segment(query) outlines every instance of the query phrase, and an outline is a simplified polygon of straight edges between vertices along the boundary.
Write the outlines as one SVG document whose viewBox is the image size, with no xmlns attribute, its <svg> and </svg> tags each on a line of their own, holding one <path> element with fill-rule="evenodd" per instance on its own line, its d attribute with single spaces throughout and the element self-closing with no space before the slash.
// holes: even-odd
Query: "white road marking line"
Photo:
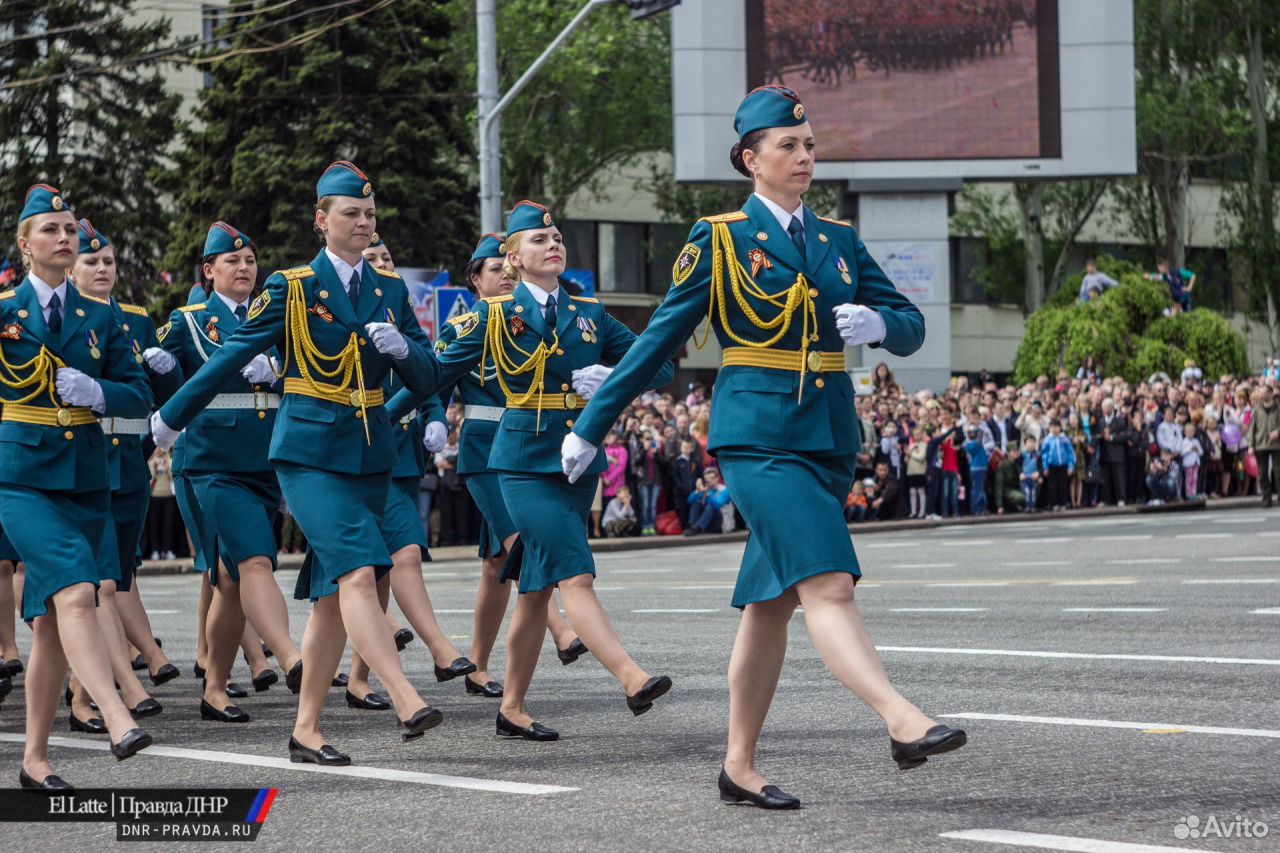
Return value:
<svg viewBox="0 0 1280 853">
<path fill-rule="evenodd" d="M 1076 726 L 1147 730 L 1155 729 L 1194 733 L 1269 738 L 1280 738 L 1280 730 L 1225 727 L 1090 719 L 977 713 L 940 714 L 941 717 Z"/>
<path fill-rule="evenodd" d="M 715 609 L 634 609 L 629 612 L 636 614 L 698 614 L 717 613 L 721 611 Z"/>
<path fill-rule="evenodd" d="M 1232 538 L 1235 534 L 1223 532 L 1224 533 L 1203 533 L 1177 534 L 1174 538 L 1180 540 L 1213 539 Z"/>
<path fill-rule="evenodd" d="M 963 648 L 918 647 L 876 646 L 879 651 L 894 651 L 915 653 L 950 654 L 988 656 L 1004 656 L 1069 659 L 1207 663 L 1280 666 L 1280 659 L 1237 658 L 1198 656 L 1174 656 L 1143 654 L 1095 653 L 991 649 Z"/>
<path fill-rule="evenodd" d="M 175 609 L 147 609 L 147 615 L 170 615 L 182 613 L 183 611 Z"/>
<path fill-rule="evenodd" d="M 1070 851 L 1074 853 L 1187 853 L 1190 848 L 1140 844 L 1077 837 L 994 829 L 970 829 L 958 831 L 940 833 L 938 837 L 1062 851 Z M 1214 853 L 1203 848 L 1193 848 L 1198 853 Z"/>
<path fill-rule="evenodd" d="M 671 568 L 637 568 L 635 569 L 613 569 L 611 573 L 620 574 L 637 574 L 660 573 L 671 573 L 675 570 Z"/>
<path fill-rule="evenodd" d="M 1212 558 L 1209 562 L 1220 563 L 1260 562 L 1280 562 L 1280 556 L 1245 556 L 1223 557 Z"/>
<path fill-rule="evenodd" d="M 1019 562 L 1004 562 L 999 565 L 1010 567 L 1031 567 L 1054 566 L 1067 566 L 1072 565 L 1071 561 L 1021 561 Z"/>
<path fill-rule="evenodd" d="M 1116 606 L 1118 607 L 1083 607 L 1063 608 L 1061 612 L 1104 612 L 1127 613 L 1144 613 L 1165 612 L 1167 608 Z"/>
<path fill-rule="evenodd" d="M 1280 607 L 1274 607 L 1272 608 L 1261 608 L 1250 611 L 1251 614 L 1270 615 L 1280 615 Z"/>
<path fill-rule="evenodd" d="M 953 563 L 905 563 L 892 565 L 888 568 L 895 569 L 922 569 L 945 568 L 951 568 L 956 565 Z"/>
<path fill-rule="evenodd" d="M 1280 579 L 1274 578 L 1201 578 L 1199 579 L 1189 579 L 1181 582 L 1185 585 L 1226 584 L 1271 584 L 1280 583 Z"/>
<path fill-rule="evenodd" d="M 1153 534 L 1119 534 L 1115 535 L 1111 535 L 1092 537 L 1095 541 L 1130 541 L 1149 540 L 1153 538 Z"/>
<path fill-rule="evenodd" d="M 1037 538 L 1022 538 L 1014 540 L 1017 544 L 1046 544 L 1063 543 L 1073 541 L 1073 537 L 1041 537 Z"/>
<path fill-rule="evenodd" d="M 1280 531 L 1267 531 L 1255 534 L 1260 537 L 1280 537 Z"/>
<path fill-rule="evenodd" d="M 1010 582 L 924 582 L 924 585 L 935 587 L 1000 587 L 1010 585 Z"/>
<path fill-rule="evenodd" d="M 970 608 L 962 607 L 948 608 L 942 607 L 936 608 L 921 607 L 917 608 L 891 608 L 892 612 L 986 612 L 989 608 Z"/>
<path fill-rule="evenodd" d="M 917 545 L 919 543 L 911 542 L 896 542 L 876 542 L 860 545 L 861 548 L 874 549 L 887 548 L 910 547 Z"/>
<path fill-rule="evenodd" d="M 461 572 L 425 572 L 421 574 L 423 578 L 428 580 L 433 579 L 441 579 L 461 577 L 465 574 Z"/>
<path fill-rule="evenodd" d="M 1248 517 L 1236 517 L 1212 519 L 1215 524 L 1233 524 L 1262 523 L 1271 519 L 1266 516 L 1250 516 Z"/>
<path fill-rule="evenodd" d="M 677 586 L 665 587 L 664 589 L 675 591 L 698 590 L 731 590 L 736 587 L 732 584 L 710 584 L 706 585 L 699 585 Z"/>
<path fill-rule="evenodd" d="M 293 763 L 287 758 L 211 750 L 203 750 L 162 746 L 156 745 L 139 754 L 143 757 L 166 757 L 256 767 L 268 767 L 273 769 L 326 774 L 350 777 L 504 793 L 530 795 L 540 795 L 575 792 L 578 788 L 446 775 L 367 766 L 327 767 L 318 765 Z M 106 740 L 93 741 L 54 736 L 48 739 L 51 746 L 104 751 L 110 748 Z M 24 735 L 0 733 L 0 742 L 24 744 Z"/>
<path fill-rule="evenodd" d="M 1060 586 L 1094 586 L 1117 585 L 1132 585 L 1138 582 L 1134 579 L 1107 579 L 1068 580 L 1063 580 L 1053 581 L 1051 585 Z"/>
<path fill-rule="evenodd" d="M 975 540 L 967 539 L 945 539 L 943 540 L 937 540 L 930 544 L 949 546 L 984 546 L 994 544 L 994 540 L 986 539 L 979 539 Z"/>
<path fill-rule="evenodd" d="M 470 614 L 474 613 L 474 609 L 441 609 L 437 608 L 432 611 L 438 614 Z"/>
<path fill-rule="evenodd" d="M 1117 560 L 1111 560 L 1107 561 L 1109 565 L 1151 565 L 1176 563 L 1180 562 L 1180 558 L 1164 557 L 1159 558 L 1148 558 Z"/>
</svg>

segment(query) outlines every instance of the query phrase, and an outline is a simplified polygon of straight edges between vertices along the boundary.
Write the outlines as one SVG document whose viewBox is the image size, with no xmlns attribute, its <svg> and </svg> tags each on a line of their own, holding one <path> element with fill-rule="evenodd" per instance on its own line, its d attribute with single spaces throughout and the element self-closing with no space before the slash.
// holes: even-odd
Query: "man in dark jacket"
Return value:
<svg viewBox="0 0 1280 853">
<path fill-rule="evenodd" d="M 1103 501 L 1124 507 L 1126 499 L 1125 485 L 1126 479 L 1126 450 L 1128 442 L 1135 440 L 1124 414 L 1115 410 L 1114 402 L 1109 398 L 1102 400 L 1101 412 L 1094 412 L 1094 419 L 1100 434 L 1099 448 L 1104 476 L 1103 481 Z"/>
<path fill-rule="evenodd" d="M 689 519 L 689 495 L 694 492 L 698 481 L 703 476 L 703 470 L 698 461 L 697 444 L 691 439 L 681 440 L 681 453 L 673 462 L 671 476 L 674 508 L 680 520 L 682 527 L 687 527 Z"/>
<path fill-rule="evenodd" d="M 901 509 L 901 493 L 899 481 L 892 475 L 888 461 L 879 461 L 875 467 L 875 484 L 872 492 L 868 496 L 868 520 L 893 520 L 899 517 Z"/>
<path fill-rule="evenodd" d="M 1010 444 L 1006 455 L 996 469 L 993 501 L 997 514 L 1003 514 L 1007 511 L 1012 512 L 1021 512 L 1026 506 L 1026 498 L 1020 487 L 1020 477 L 1022 470 L 1021 450 L 1018 444 Z"/>
</svg>

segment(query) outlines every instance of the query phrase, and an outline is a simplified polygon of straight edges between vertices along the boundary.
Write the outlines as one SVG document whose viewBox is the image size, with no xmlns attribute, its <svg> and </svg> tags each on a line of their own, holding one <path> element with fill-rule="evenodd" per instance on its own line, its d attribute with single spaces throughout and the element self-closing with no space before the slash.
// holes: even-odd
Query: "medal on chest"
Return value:
<svg viewBox="0 0 1280 853">
<path fill-rule="evenodd" d="M 512 336 L 518 336 L 525 328 L 525 322 L 520 316 L 516 315 L 511 317 L 510 322 L 510 327 Z"/>
<path fill-rule="evenodd" d="M 99 341 L 95 330 L 88 330 L 85 334 L 86 341 L 90 356 L 95 360 L 101 358 L 101 352 L 98 346 Z"/>
<path fill-rule="evenodd" d="M 323 320 L 328 323 L 334 322 L 334 318 L 328 307 L 323 304 L 318 302 L 314 306 L 308 307 L 307 312 L 319 317 Z"/>
<path fill-rule="evenodd" d="M 135 360 L 138 364 L 142 364 L 145 359 L 139 344 L 135 339 L 132 343 L 132 348 Z M 97 358 L 96 354 L 94 357 Z"/>
<path fill-rule="evenodd" d="M 17 340 L 21 339 L 21 326 L 17 323 L 9 323 L 4 326 L 0 333 L 0 339 Z"/>
<path fill-rule="evenodd" d="M 835 260 L 835 265 L 837 269 L 841 274 L 842 281 L 847 285 L 852 285 L 852 279 L 849 268 L 843 257 L 837 256 Z"/>
<path fill-rule="evenodd" d="M 753 278 L 758 274 L 761 268 L 768 270 L 773 268 L 773 264 L 761 248 L 756 247 L 749 251 L 748 256 L 752 266 L 751 273 Z"/>
<path fill-rule="evenodd" d="M 594 321 L 588 318 L 579 316 L 577 319 L 577 325 L 581 332 L 582 338 L 585 342 L 594 343 L 598 342 L 597 327 Z"/>
<path fill-rule="evenodd" d="M 221 336 L 217 326 L 217 316 L 210 318 L 205 328 L 205 332 L 210 341 L 216 344 L 220 344 L 221 340 Z"/>
</svg>

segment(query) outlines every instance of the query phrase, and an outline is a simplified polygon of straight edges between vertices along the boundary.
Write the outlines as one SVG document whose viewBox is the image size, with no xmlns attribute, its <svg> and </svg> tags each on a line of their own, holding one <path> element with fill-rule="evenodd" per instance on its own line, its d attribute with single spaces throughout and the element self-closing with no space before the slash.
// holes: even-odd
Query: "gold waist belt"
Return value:
<svg viewBox="0 0 1280 853">
<path fill-rule="evenodd" d="M 746 366 L 768 368 L 793 372 L 844 372 L 846 369 L 844 352 L 822 352 L 811 350 L 804 357 L 800 351 L 749 348 L 745 347 L 730 347 L 723 351 L 722 366 Z"/>
<path fill-rule="evenodd" d="M 3 421 L 33 424 L 51 427 L 63 427 L 89 425 L 98 423 L 98 418 L 88 407 L 71 407 L 55 408 L 6 403 L 3 406 Z"/>
<path fill-rule="evenodd" d="M 535 394 L 530 396 L 528 400 L 521 401 L 520 398 L 509 396 L 506 400 L 506 405 L 508 409 L 529 410 L 573 410 L 585 408 L 587 404 L 586 400 L 573 393 L 566 394 Z"/>
<path fill-rule="evenodd" d="M 310 397 L 356 408 L 383 406 L 385 401 L 384 393 L 380 387 L 362 392 L 357 389 L 344 388 L 322 384 L 314 385 L 302 379 L 296 378 L 286 378 L 284 384 L 285 394 L 295 394 Z"/>
</svg>

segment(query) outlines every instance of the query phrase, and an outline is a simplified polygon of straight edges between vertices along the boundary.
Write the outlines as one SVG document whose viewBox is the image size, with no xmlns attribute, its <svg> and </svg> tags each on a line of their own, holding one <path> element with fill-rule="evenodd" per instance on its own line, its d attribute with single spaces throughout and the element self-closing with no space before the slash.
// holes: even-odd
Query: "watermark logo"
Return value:
<svg viewBox="0 0 1280 853">
<path fill-rule="evenodd" d="M 1228 819 L 1211 814 L 1203 819 L 1195 814 L 1182 817 L 1174 827 L 1173 834 L 1178 840 L 1209 838 L 1225 839 L 1230 838 L 1247 838 L 1258 839 L 1265 838 L 1270 831 L 1267 823 L 1240 815 L 1236 815 Z"/>
</svg>

